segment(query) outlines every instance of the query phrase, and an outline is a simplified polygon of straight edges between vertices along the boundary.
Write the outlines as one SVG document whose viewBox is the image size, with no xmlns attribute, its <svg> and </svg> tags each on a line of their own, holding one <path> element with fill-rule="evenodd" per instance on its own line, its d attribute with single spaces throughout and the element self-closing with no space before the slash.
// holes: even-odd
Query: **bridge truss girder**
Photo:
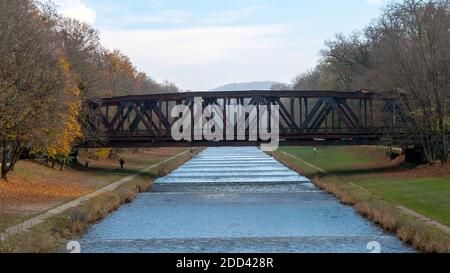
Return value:
<svg viewBox="0 0 450 273">
<path fill-rule="evenodd" d="M 214 111 L 225 122 L 217 128 L 228 129 L 232 126 L 228 122 L 226 105 L 235 104 L 253 107 L 259 111 L 260 107 L 275 105 L 279 106 L 280 112 L 280 139 L 281 145 L 331 145 L 378 144 L 390 135 L 388 130 L 379 123 L 378 117 L 393 114 L 387 110 L 395 99 L 381 96 L 374 93 L 360 92 L 346 92 L 284 91 L 243 91 L 241 92 L 202 92 L 123 97 L 103 99 L 96 107 L 100 109 L 102 124 L 107 134 L 108 142 L 101 146 L 114 147 L 194 146 L 245 146 L 262 143 L 260 139 L 252 142 L 233 140 L 225 140 L 212 143 L 204 139 L 191 142 L 178 142 L 173 140 L 171 134 L 171 126 L 181 117 L 171 117 L 173 107 L 187 106 L 191 111 L 191 116 L 185 116 L 180 118 L 189 118 L 194 122 L 193 110 L 195 98 L 203 98 L 201 110 L 206 110 L 210 106 Z M 245 117 L 246 129 L 246 135 L 252 122 L 259 124 L 259 117 L 251 121 L 248 113 Z M 238 124 L 234 124 L 234 132 L 237 133 Z M 205 117 L 202 122 L 206 123 L 211 118 Z"/>
</svg>

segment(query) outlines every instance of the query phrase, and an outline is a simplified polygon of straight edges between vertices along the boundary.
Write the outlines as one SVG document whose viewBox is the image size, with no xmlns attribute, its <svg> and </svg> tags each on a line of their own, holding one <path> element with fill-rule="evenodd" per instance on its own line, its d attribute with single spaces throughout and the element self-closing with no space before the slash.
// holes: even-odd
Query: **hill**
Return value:
<svg viewBox="0 0 450 273">
<path fill-rule="evenodd" d="M 278 82 L 270 81 L 257 81 L 255 82 L 237 83 L 227 84 L 211 90 L 212 91 L 238 91 L 257 90 L 271 90 L 271 88 L 274 84 L 278 84 Z"/>
</svg>

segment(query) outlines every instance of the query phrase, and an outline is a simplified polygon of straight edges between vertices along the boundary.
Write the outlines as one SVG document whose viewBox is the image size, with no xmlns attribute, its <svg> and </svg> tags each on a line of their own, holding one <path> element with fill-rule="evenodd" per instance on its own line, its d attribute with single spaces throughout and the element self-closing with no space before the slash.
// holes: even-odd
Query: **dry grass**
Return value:
<svg viewBox="0 0 450 273">
<path fill-rule="evenodd" d="M 184 149 L 176 148 L 161 148 L 157 149 L 143 150 L 138 153 L 125 152 L 122 156 L 127 160 L 126 170 L 123 171 L 119 170 L 119 164 L 114 159 L 100 160 L 91 160 L 90 168 L 86 169 L 82 168 L 76 169 L 67 168 L 62 172 L 31 161 L 19 161 L 14 172 L 10 174 L 8 182 L 0 181 L 0 213 L 5 213 L 28 214 L 44 211 L 60 203 L 77 198 L 131 174 L 143 168 L 167 158 L 180 153 Z"/>
<path fill-rule="evenodd" d="M 129 149 L 125 149 L 121 150 L 120 154 L 116 155 L 111 158 L 96 160 L 92 158 L 88 158 L 90 153 L 85 152 L 81 152 L 79 156 L 79 162 L 83 164 L 87 161 L 89 161 L 89 167 L 96 169 L 120 169 L 119 161 L 122 157 L 125 161 L 125 168 L 131 170 L 139 170 L 148 166 L 155 163 L 159 162 L 162 158 L 166 158 L 174 156 L 186 150 L 185 148 L 157 148 L 155 149 L 140 149 L 138 153 L 134 152 Z"/>
<path fill-rule="evenodd" d="M 337 197 L 343 204 L 354 206 L 358 213 L 385 229 L 387 231 L 395 234 L 403 241 L 413 246 L 420 251 L 430 253 L 450 253 L 450 235 L 435 227 L 429 225 L 400 211 L 394 204 L 389 203 L 370 193 L 335 176 L 324 176 L 326 177 L 315 176 L 312 181 L 321 189 Z M 301 167 L 281 154 L 277 153 L 272 153 L 271 155 L 291 169 L 303 174 L 308 173 L 312 171 Z"/>
<path fill-rule="evenodd" d="M 44 253 L 64 251 L 61 247 L 68 241 L 81 235 L 89 225 L 93 224 L 104 218 L 110 213 L 116 210 L 123 204 L 131 202 L 136 198 L 139 193 L 148 190 L 151 186 L 155 177 L 155 173 L 168 173 L 175 169 L 180 165 L 192 158 L 194 154 L 201 150 L 193 150 L 193 153 L 188 153 L 172 161 L 166 163 L 148 173 L 140 173 L 136 179 L 126 184 L 111 192 L 103 194 L 84 203 L 79 207 L 72 209 L 53 218 L 25 233 L 8 238 L 6 241 L 0 241 L 0 252 L 15 253 Z"/>
</svg>

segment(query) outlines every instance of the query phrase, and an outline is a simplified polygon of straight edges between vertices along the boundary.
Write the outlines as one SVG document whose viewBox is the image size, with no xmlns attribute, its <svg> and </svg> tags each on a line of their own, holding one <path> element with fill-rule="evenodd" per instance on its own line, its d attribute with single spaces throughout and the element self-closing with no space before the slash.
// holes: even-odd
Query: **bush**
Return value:
<svg viewBox="0 0 450 273">
<path fill-rule="evenodd" d="M 396 152 L 389 152 L 388 151 L 387 156 L 390 160 L 394 160 L 398 158 L 399 156 L 400 158 L 400 154 Z"/>
<path fill-rule="evenodd" d="M 109 158 L 112 151 L 112 149 L 108 148 L 104 148 L 100 149 L 93 149 L 93 150 L 89 152 L 89 158 L 92 159 L 97 160 L 101 160 Z"/>
</svg>

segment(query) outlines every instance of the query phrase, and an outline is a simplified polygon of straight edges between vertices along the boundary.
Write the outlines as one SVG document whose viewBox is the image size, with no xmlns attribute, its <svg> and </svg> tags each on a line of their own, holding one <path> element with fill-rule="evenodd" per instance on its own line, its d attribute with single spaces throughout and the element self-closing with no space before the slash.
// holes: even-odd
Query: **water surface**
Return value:
<svg viewBox="0 0 450 273">
<path fill-rule="evenodd" d="M 83 252 L 127 252 L 162 253 L 201 252 L 302 253 L 335 253 L 339 252 L 368 253 L 367 246 L 369 242 L 375 241 L 380 243 L 383 252 L 412 252 L 413 250 L 394 237 L 357 214 L 353 208 L 341 204 L 334 197 L 319 190 L 307 178 L 297 174 L 256 148 L 209 148 L 167 176 L 157 180 L 150 192 L 142 194 L 132 203 L 126 205 L 89 230 L 81 242 Z"/>
</svg>

